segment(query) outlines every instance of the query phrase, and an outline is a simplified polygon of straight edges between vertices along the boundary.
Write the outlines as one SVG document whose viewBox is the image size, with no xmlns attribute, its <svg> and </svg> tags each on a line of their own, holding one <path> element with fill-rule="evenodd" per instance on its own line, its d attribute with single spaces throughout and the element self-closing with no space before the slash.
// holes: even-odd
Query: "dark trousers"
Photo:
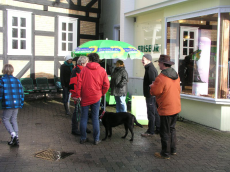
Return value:
<svg viewBox="0 0 230 172">
<path fill-rule="evenodd" d="M 68 103 L 69 95 L 69 91 L 68 87 L 63 87 L 63 103 Z"/>
<path fill-rule="evenodd" d="M 151 96 L 152 97 L 146 98 L 147 113 L 148 117 L 148 128 L 147 132 L 151 134 L 154 134 L 155 127 L 156 125 L 156 130 L 159 130 L 160 126 L 160 118 L 158 112 L 157 113 L 156 102 L 155 97 Z"/>
<path fill-rule="evenodd" d="M 165 156 L 169 156 L 169 153 L 176 153 L 176 131 L 175 127 L 177 119 L 177 115 L 179 114 L 174 114 L 176 115 L 166 116 L 160 116 L 161 125 L 160 128 L 160 133 L 162 149 L 161 151 L 161 155 Z"/>
<path fill-rule="evenodd" d="M 76 133 L 80 132 L 79 123 L 80 125 L 80 120 L 81 108 L 78 104 L 77 102 L 75 105 L 75 109 L 73 114 L 72 117 L 72 132 Z"/>
</svg>

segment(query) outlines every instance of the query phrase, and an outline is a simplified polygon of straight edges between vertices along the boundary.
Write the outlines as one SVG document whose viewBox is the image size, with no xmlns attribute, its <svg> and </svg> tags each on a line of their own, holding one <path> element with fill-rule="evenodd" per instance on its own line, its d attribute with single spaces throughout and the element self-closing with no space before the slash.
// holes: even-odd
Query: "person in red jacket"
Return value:
<svg viewBox="0 0 230 172">
<path fill-rule="evenodd" d="M 78 78 L 83 67 L 85 67 L 88 62 L 88 57 L 84 56 L 80 56 L 77 60 L 76 65 L 72 71 L 72 74 L 70 80 L 69 87 L 71 94 L 71 98 L 75 100 L 74 102 L 75 104 L 75 108 L 74 112 L 72 116 L 72 132 L 70 132 L 74 135 L 76 135 L 80 136 L 79 123 L 80 116 L 81 110 L 78 106 L 76 95 L 77 87 Z M 86 133 L 90 133 L 92 132 L 88 129 L 87 129 Z"/>
<path fill-rule="evenodd" d="M 76 87 L 77 92 L 76 97 L 80 99 L 81 101 L 81 109 L 82 111 L 80 123 L 80 128 L 81 136 L 80 143 L 82 144 L 88 141 L 86 131 L 87 126 L 88 114 L 89 107 L 91 107 L 93 130 L 94 144 L 96 145 L 100 142 L 99 138 L 100 136 L 99 115 L 100 99 L 108 90 L 110 86 L 110 85 L 107 74 L 104 68 L 102 68 L 98 62 L 99 62 L 99 58 L 98 54 L 94 53 L 92 53 L 88 55 L 89 59 L 89 63 L 87 63 L 86 67 L 83 68 L 80 74 L 80 76 L 78 80 L 77 89 Z"/>
<path fill-rule="evenodd" d="M 156 151 L 155 155 L 156 157 L 166 159 L 170 159 L 169 155 L 171 152 L 171 155 L 176 155 L 176 132 L 175 127 L 178 113 L 181 111 L 180 88 L 180 79 L 176 71 L 170 66 L 174 64 L 175 63 L 170 61 L 170 56 L 166 55 L 160 55 L 159 61 L 158 59 L 160 69 L 162 70 L 161 73 L 156 79 L 150 86 L 150 94 L 157 97 L 156 98 L 156 99 L 158 107 L 158 112 L 160 116 L 160 122 L 161 120 L 160 129 L 160 133 L 162 149 L 160 153 Z"/>
</svg>

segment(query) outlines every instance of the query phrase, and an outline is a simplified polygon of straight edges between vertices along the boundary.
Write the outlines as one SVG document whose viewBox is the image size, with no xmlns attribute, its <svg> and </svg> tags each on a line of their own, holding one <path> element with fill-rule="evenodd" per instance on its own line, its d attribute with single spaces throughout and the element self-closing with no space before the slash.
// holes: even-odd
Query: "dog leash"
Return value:
<svg viewBox="0 0 230 172">
<path fill-rule="evenodd" d="M 99 118 L 100 119 L 102 119 L 105 113 L 105 111 L 103 111 Z"/>
</svg>

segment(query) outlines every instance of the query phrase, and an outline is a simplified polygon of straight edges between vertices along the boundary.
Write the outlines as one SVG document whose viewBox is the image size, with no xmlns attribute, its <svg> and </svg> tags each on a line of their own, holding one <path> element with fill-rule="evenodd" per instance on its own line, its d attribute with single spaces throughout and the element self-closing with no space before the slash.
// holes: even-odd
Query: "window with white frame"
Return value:
<svg viewBox="0 0 230 172">
<path fill-rule="evenodd" d="M 18 11 L 14 10 L 7 10 L 8 18 L 7 17 L 8 35 L 8 55 L 31 55 L 31 12 Z"/>
<path fill-rule="evenodd" d="M 64 56 L 67 54 L 71 54 L 71 50 L 72 52 L 77 46 L 77 18 L 63 17 L 59 16 L 58 37 L 59 37 L 58 42 L 58 55 L 60 56 Z"/>
<path fill-rule="evenodd" d="M 183 59 L 188 55 L 192 53 L 196 50 L 197 50 L 198 46 L 198 28 L 196 27 L 187 27 L 181 26 L 180 29 L 180 59 Z"/>
</svg>

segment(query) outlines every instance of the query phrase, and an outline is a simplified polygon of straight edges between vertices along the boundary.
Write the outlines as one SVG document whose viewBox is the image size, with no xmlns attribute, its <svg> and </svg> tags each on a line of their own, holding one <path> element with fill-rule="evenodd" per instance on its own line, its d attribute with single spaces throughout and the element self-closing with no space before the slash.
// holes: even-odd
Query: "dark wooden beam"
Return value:
<svg viewBox="0 0 230 172">
<path fill-rule="evenodd" d="M 63 3 L 55 4 L 55 7 L 63 8 L 68 9 L 83 11 L 85 11 L 97 13 L 99 12 L 99 9 L 94 8 L 90 8 L 83 6 L 81 6 L 73 4 L 74 3 L 70 0 L 66 0 L 70 3 L 68 4 Z M 17 1 L 28 3 L 41 5 L 54 6 L 52 1 L 42 0 L 14 0 Z"/>
<path fill-rule="evenodd" d="M 81 34 L 79 35 L 80 39 L 92 39 L 96 40 L 97 39 L 97 35 L 87 35 Z"/>
<path fill-rule="evenodd" d="M 35 35 L 46 36 L 55 36 L 55 32 L 43 31 L 39 31 L 35 30 L 34 33 Z"/>
<path fill-rule="evenodd" d="M 35 56 L 35 61 L 54 61 L 54 56 Z"/>
<path fill-rule="evenodd" d="M 86 7 L 90 7 L 90 8 L 98 1 L 96 0 L 91 0 L 91 2 L 89 2 L 86 6 Z"/>
<path fill-rule="evenodd" d="M 23 68 L 16 76 L 16 78 L 20 79 L 30 68 L 31 64 L 30 60 Z"/>
<path fill-rule="evenodd" d="M 32 12 L 36 15 L 46 16 L 53 17 L 59 16 L 60 14 L 61 13 L 55 12 L 45 11 L 33 9 L 19 7 L 15 7 L 9 6 L 0 5 L 0 10 L 4 10 L 3 11 L 7 9 L 18 10 L 26 11 L 31 12 Z M 63 17 L 69 17 L 78 18 L 80 20 L 95 22 L 99 22 L 99 18 L 89 17 L 79 15 L 67 14 L 61 14 Z"/>
</svg>

